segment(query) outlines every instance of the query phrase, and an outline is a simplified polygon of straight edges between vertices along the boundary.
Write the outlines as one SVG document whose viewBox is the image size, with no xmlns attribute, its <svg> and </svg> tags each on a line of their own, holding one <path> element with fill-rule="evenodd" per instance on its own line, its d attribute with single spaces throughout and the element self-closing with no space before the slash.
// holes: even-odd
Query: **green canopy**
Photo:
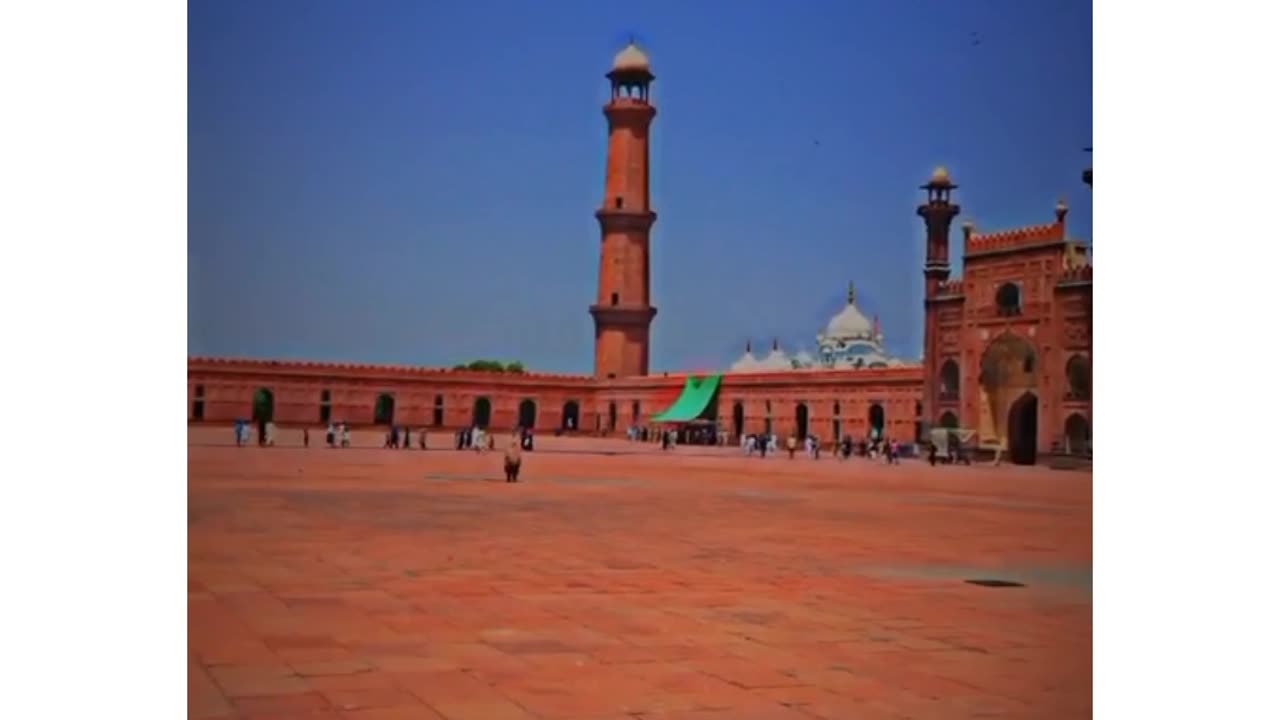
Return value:
<svg viewBox="0 0 1280 720">
<path fill-rule="evenodd" d="M 704 412 L 717 390 L 722 376 L 717 374 L 705 377 L 689 376 L 680 395 L 671 406 L 662 412 L 654 415 L 652 419 L 657 422 L 685 422 L 695 419 Z"/>
</svg>

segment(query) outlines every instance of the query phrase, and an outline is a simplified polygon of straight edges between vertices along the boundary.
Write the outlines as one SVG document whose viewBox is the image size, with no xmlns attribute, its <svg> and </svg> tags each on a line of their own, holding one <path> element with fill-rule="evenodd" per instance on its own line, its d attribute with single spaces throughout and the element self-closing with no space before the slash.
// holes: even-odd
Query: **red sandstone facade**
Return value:
<svg viewBox="0 0 1280 720">
<path fill-rule="evenodd" d="M 933 424 L 975 428 L 983 444 L 1003 444 L 1017 460 L 1034 460 L 1036 454 L 1056 449 L 1083 453 L 1089 446 L 1091 433 L 1092 303 L 1092 269 L 1083 246 L 1069 240 L 1066 231 L 1067 206 L 1059 201 L 1053 222 L 992 233 L 979 233 L 972 222 L 965 222 L 962 277 L 951 280 L 947 241 L 950 225 L 961 209 L 950 200 L 956 187 L 941 167 L 924 187 L 927 197 L 917 211 L 926 224 L 924 414 Z"/>
<path fill-rule="evenodd" d="M 1091 270 L 1080 247 L 1066 240 L 1065 207 L 1059 206 L 1055 223 L 996 233 L 979 233 L 966 223 L 963 276 L 951 280 L 947 235 L 960 207 L 952 203 L 950 177 L 940 169 L 925 187 L 927 199 L 918 209 L 927 229 L 924 366 L 725 374 L 713 409 L 717 424 L 732 435 L 771 431 L 783 436 L 809 432 L 828 442 L 846 434 L 863 438 L 874 425 L 888 437 L 906 441 L 918 438 L 924 425 L 939 424 L 976 428 L 983 442 L 1006 444 L 1014 455 L 1068 446 L 1078 451 L 1091 426 L 1092 408 L 1086 381 L 1081 387 L 1080 363 L 1091 369 Z M 193 357 L 188 360 L 188 421 L 222 423 L 254 417 L 264 406 L 276 424 L 320 427 L 333 420 L 359 426 L 385 424 L 452 430 L 470 425 L 611 434 L 642 424 L 676 400 L 688 372 L 649 374 L 649 329 L 656 312 L 650 297 L 649 231 L 656 218 L 649 199 L 649 126 L 657 113 L 649 102 L 649 83 L 654 79 L 643 53 L 631 45 L 615 58 L 611 99 L 604 109 L 610 133 L 604 203 L 596 213 L 602 230 L 597 300 L 590 308 L 595 327 L 595 375 L 518 374 L 375 365 Z M 999 384 L 984 383 L 984 361 L 1000 356 Z"/>
</svg>

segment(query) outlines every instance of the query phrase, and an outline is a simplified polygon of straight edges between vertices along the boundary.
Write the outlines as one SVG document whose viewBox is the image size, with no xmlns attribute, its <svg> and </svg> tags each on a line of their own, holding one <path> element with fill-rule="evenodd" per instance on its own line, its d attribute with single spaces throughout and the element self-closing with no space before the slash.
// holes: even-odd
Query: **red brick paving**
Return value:
<svg viewBox="0 0 1280 720">
<path fill-rule="evenodd" d="M 549 720 L 949 718 L 980 717 L 1071 718 L 1091 716 L 1091 474 L 1033 468 L 932 468 L 911 461 L 894 468 L 869 463 L 710 456 L 682 448 L 669 455 L 628 443 L 547 438 L 527 459 L 522 484 L 502 484 L 499 455 L 446 451 L 225 447 L 231 430 L 193 430 L 189 458 L 189 716 L 193 718 L 277 718 Z M 1024 588 L 988 589 L 961 582 L 978 574 L 1024 581 Z M 583 446 L 645 452 L 613 456 L 549 452 Z M 361 433 L 357 445 L 378 445 L 377 435 Z"/>
</svg>

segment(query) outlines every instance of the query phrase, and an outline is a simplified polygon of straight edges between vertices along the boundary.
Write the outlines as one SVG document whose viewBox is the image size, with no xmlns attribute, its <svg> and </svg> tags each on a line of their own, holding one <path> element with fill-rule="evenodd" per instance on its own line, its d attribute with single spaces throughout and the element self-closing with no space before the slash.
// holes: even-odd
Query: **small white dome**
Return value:
<svg viewBox="0 0 1280 720">
<path fill-rule="evenodd" d="M 758 370 L 760 362 L 749 350 L 737 360 L 730 365 L 730 372 L 745 372 Z"/>
<path fill-rule="evenodd" d="M 650 68 L 649 57 L 632 41 L 614 56 L 613 71 L 648 71 Z"/>
<path fill-rule="evenodd" d="M 758 369 L 770 371 L 779 370 L 787 370 L 792 369 L 791 361 L 775 340 L 771 351 L 759 364 Z"/>
</svg>

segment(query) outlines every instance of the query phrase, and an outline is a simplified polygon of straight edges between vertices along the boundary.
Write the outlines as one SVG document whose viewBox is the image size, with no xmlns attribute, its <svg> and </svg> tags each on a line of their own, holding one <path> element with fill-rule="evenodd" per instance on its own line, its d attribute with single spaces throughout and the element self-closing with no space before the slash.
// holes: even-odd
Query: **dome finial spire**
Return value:
<svg viewBox="0 0 1280 720">
<path fill-rule="evenodd" d="M 856 296 L 854 283 L 851 280 L 848 285 L 847 300 L 847 304 L 851 305 L 855 304 Z"/>
</svg>

